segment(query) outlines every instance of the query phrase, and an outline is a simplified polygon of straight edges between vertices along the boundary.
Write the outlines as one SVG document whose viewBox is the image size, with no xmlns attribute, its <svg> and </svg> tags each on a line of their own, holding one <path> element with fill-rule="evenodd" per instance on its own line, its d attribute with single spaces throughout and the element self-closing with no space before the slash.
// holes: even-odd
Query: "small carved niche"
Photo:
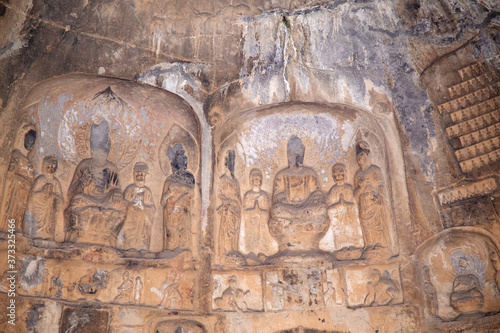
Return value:
<svg viewBox="0 0 500 333">
<path fill-rule="evenodd" d="M 463 316 L 475 315 L 480 316 L 500 311 L 500 299 L 499 295 L 500 271 L 499 250 L 498 245 L 489 233 L 479 228 L 471 227 L 456 227 L 445 230 L 429 239 L 420 245 L 416 251 L 418 262 L 416 267 L 422 292 L 422 300 L 425 305 L 424 312 L 429 319 L 434 317 L 446 321 L 456 320 Z"/>
</svg>

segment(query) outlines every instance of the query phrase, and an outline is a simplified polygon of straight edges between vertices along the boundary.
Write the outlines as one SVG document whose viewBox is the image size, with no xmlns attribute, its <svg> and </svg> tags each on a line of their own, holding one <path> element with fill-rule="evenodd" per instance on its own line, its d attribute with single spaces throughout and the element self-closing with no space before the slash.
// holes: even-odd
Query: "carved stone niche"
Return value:
<svg viewBox="0 0 500 333">
<path fill-rule="evenodd" d="M 300 103 L 289 103 L 237 113 L 215 128 L 214 139 L 216 162 L 214 180 L 216 199 L 214 214 L 214 225 L 216 264 L 254 264 L 271 263 L 305 256 L 311 258 L 321 256 L 328 259 L 349 260 L 372 258 L 386 258 L 399 254 L 399 249 L 395 226 L 396 218 L 405 215 L 394 210 L 392 204 L 399 199 L 393 196 L 393 182 L 404 183 L 399 177 L 402 173 L 401 166 L 397 164 L 400 148 L 395 137 L 388 137 L 390 131 L 384 131 L 375 116 L 367 112 L 343 105 L 323 105 Z M 398 197 L 404 199 L 407 193 Z"/>
<path fill-rule="evenodd" d="M 183 99 L 169 92 L 123 80 L 74 74 L 45 81 L 33 88 L 21 106 L 17 116 L 24 121 L 19 125 L 10 160 L 10 165 L 4 176 L 2 203 L 2 220 L 16 219 L 18 228 L 28 237 L 48 246 L 57 246 L 56 243 L 70 242 L 108 246 L 129 252 L 196 251 L 200 233 L 201 200 L 199 187 L 200 179 L 200 125 L 195 113 Z"/>
<path fill-rule="evenodd" d="M 416 256 L 418 260 L 416 267 L 425 314 L 429 319 L 436 318 L 446 321 L 456 320 L 462 318 L 469 318 L 474 315 L 478 316 L 500 312 L 500 255 L 498 243 L 491 234 L 479 228 L 471 227 L 456 227 L 445 230 L 422 243 L 416 250 Z"/>
</svg>

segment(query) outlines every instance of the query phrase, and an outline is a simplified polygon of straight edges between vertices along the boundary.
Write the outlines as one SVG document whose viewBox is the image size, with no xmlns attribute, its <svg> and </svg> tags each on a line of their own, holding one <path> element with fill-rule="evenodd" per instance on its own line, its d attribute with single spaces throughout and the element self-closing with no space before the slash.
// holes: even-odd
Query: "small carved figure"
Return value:
<svg viewBox="0 0 500 333">
<path fill-rule="evenodd" d="M 366 306 L 387 305 L 391 303 L 398 295 L 400 293 L 400 289 L 397 285 L 391 278 L 387 270 L 382 273 L 377 269 L 373 269 L 369 275 L 369 282 L 367 283 L 368 291 L 367 295 L 365 296 L 364 303 Z"/>
<path fill-rule="evenodd" d="M 1 230 L 7 230 L 7 221 L 14 219 L 16 222 L 16 227 L 22 230 L 22 223 L 28 201 L 29 194 L 34 180 L 34 172 L 32 164 L 30 160 L 37 135 L 35 130 L 31 129 L 24 134 L 24 144 L 22 149 L 15 149 L 12 153 L 9 165 L 7 172 L 5 185 L 3 194 L 2 217 L 0 224 L 2 226 Z"/>
<path fill-rule="evenodd" d="M 147 173 L 149 168 L 147 164 L 142 162 L 137 162 L 134 167 L 134 184 L 129 185 L 124 192 L 124 198 L 128 203 L 127 215 L 123 226 L 118 237 L 118 248 L 129 249 L 146 250 L 150 249 L 151 230 L 156 209 L 154 204 L 151 190 L 145 185 Z"/>
<path fill-rule="evenodd" d="M 287 146 L 288 167 L 280 171 L 275 177 L 273 190 L 271 216 L 269 223 L 271 234 L 277 239 L 280 251 L 290 248 L 294 250 L 306 250 L 319 248 L 319 242 L 326 232 L 328 227 L 328 220 L 324 196 L 320 189 L 318 179 L 314 170 L 303 165 L 305 150 L 305 146 L 299 138 L 294 135 L 289 140 Z"/>
<path fill-rule="evenodd" d="M 195 179 L 192 173 L 187 170 L 187 157 L 184 149 L 181 144 L 176 144 L 167 150 L 167 155 L 171 163 L 172 174 L 167 177 L 163 189 L 161 203 L 163 210 L 163 219 L 165 235 L 164 236 L 164 249 L 173 250 L 177 248 L 188 249 L 192 249 L 191 210 L 191 204 L 194 192 Z"/>
<path fill-rule="evenodd" d="M 493 266 L 495 270 L 495 283 L 497 287 L 497 288 L 500 292 L 500 259 L 498 253 L 495 251 L 497 250 L 492 250 L 490 254 L 491 261 Z"/>
<path fill-rule="evenodd" d="M 51 285 L 50 287 L 45 294 L 45 296 L 58 298 L 62 298 L 62 291 L 64 287 L 63 280 L 62 282 L 61 275 L 61 269 L 59 266 L 55 266 L 53 270 L 53 274 L 51 280 Z"/>
<path fill-rule="evenodd" d="M 143 291 L 143 284 L 140 277 L 138 276 L 137 275 L 135 283 L 134 298 L 134 303 L 139 303 L 141 299 Z"/>
<path fill-rule="evenodd" d="M 93 295 L 97 296 L 100 292 L 102 290 L 107 288 L 108 280 L 109 280 L 107 271 L 103 270 L 88 269 L 86 274 L 81 278 L 76 286 L 79 292 L 83 295 Z"/>
<path fill-rule="evenodd" d="M 246 304 L 245 297 L 250 293 L 250 289 L 245 291 L 238 287 L 238 282 L 236 276 L 231 276 L 228 280 L 228 288 L 225 289 L 220 297 L 215 298 L 214 302 L 217 307 L 223 309 L 231 309 L 235 311 L 243 311 L 248 309 L 247 302 Z"/>
<path fill-rule="evenodd" d="M 368 144 L 363 141 L 356 144 L 356 157 L 360 168 L 356 173 L 354 181 L 355 189 L 354 194 L 358 202 L 360 220 L 366 248 L 373 248 L 377 246 L 388 247 L 389 243 L 389 239 L 387 221 L 388 217 L 386 203 L 384 199 L 385 187 L 384 177 L 380 168 L 370 163 L 370 152 Z"/>
<path fill-rule="evenodd" d="M 326 306 L 330 306 L 335 304 L 336 302 L 336 290 L 332 282 L 328 281 L 327 284 L 326 289 L 324 292 L 324 301 Z"/>
<path fill-rule="evenodd" d="M 285 286 L 279 280 L 278 283 L 271 283 L 271 308 L 274 310 L 279 310 L 284 308 L 285 300 Z"/>
<path fill-rule="evenodd" d="M 153 287 L 151 288 L 151 292 L 154 292 L 161 300 L 159 304 L 160 308 L 173 309 L 182 307 L 183 302 L 183 298 L 178 288 L 179 284 L 177 280 L 177 273 L 173 270 L 167 272 L 166 280 L 161 285 L 160 289 Z"/>
<path fill-rule="evenodd" d="M 54 175 L 58 166 L 58 161 L 54 156 L 49 156 L 44 158 L 42 165 L 43 174 L 36 178 L 32 188 L 23 222 L 23 233 L 30 237 L 48 239 L 54 239 L 56 225 L 57 221 L 61 221 L 63 217 L 63 206 L 64 200 L 61 185 L 59 181 Z"/>
<path fill-rule="evenodd" d="M 438 308 L 437 299 L 437 294 L 436 289 L 432 283 L 430 273 L 429 267 L 424 265 L 423 270 L 423 289 L 425 293 L 425 307 L 429 310 L 430 315 L 435 316 L 437 315 Z"/>
<path fill-rule="evenodd" d="M 346 168 L 344 164 L 338 163 L 332 167 L 332 173 L 335 184 L 330 190 L 327 196 L 326 202 L 328 206 L 328 214 L 330 218 L 330 227 L 320 244 L 324 250 L 338 250 L 359 249 L 364 247 L 362 232 L 359 220 L 358 211 L 353 192 L 353 187 L 349 184 L 345 183 Z M 333 237 L 333 244 L 324 244 L 331 240 Z"/>
<path fill-rule="evenodd" d="M 123 303 L 128 303 L 130 302 L 132 298 L 132 294 L 134 291 L 134 283 L 132 279 L 130 277 L 130 273 L 127 271 L 125 271 L 122 276 L 123 280 L 122 284 L 117 288 L 118 294 L 113 301 Z"/>
<path fill-rule="evenodd" d="M 222 203 L 216 208 L 220 217 L 219 240 L 219 253 L 221 256 L 226 255 L 232 252 L 238 251 L 238 243 L 240 231 L 241 207 L 241 203 L 240 188 L 238 180 L 234 178 L 235 154 L 234 150 L 229 150 L 225 158 L 226 173 L 221 176 L 219 185 L 218 196 Z"/>
<path fill-rule="evenodd" d="M 126 214 L 127 203 L 122 197 L 122 192 L 120 188 L 117 168 L 113 163 L 107 160 L 111 145 L 109 134 L 108 122 L 104 121 L 98 125 L 92 124 L 90 138 L 91 158 L 82 160 L 77 167 L 69 189 L 69 195 L 70 205 L 67 211 L 69 222 L 69 232 L 82 241 L 86 241 L 115 246 L 116 238 Z"/>
<path fill-rule="evenodd" d="M 262 180 L 262 172 L 258 169 L 252 169 L 250 172 L 250 182 L 253 188 L 246 192 L 243 199 L 243 213 L 241 225 L 241 231 L 239 244 L 240 252 L 247 254 L 251 252 L 257 254 L 262 253 L 268 256 L 278 252 L 278 247 L 276 242 L 271 236 L 269 232 L 268 224 L 270 203 L 269 196 L 265 191 L 261 190 Z"/>
<path fill-rule="evenodd" d="M 485 269 L 484 266 L 479 258 L 473 255 L 468 255 L 461 251 L 455 251 L 450 258 L 455 272 L 452 290 L 450 297 L 450 304 L 453 309 L 461 313 L 467 313 L 480 311 L 484 304 L 484 296 L 482 291 L 484 284 Z"/>
</svg>

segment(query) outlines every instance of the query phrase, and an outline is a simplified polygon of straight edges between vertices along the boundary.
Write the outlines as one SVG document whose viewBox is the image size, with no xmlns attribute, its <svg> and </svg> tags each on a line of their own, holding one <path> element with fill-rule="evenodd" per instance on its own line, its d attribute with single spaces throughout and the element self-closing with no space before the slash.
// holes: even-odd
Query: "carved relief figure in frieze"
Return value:
<svg viewBox="0 0 500 333">
<path fill-rule="evenodd" d="M 305 147 L 301 140 L 295 135 L 289 139 L 287 146 L 288 167 L 280 171 L 275 177 L 273 190 L 271 216 L 269 223 L 270 231 L 278 242 L 280 252 L 288 249 L 301 251 L 302 250 L 319 249 L 319 242 L 326 232 L 328 227 L 327 209 L 324 196 L 320 189 L 317 175 L 313 169 L 303 165 L 305 151 Z"/>
<path fill-rule="evenodd" d="M 144 250 L 149 250 L 150 246 L 151 230 L 156 209 L 154 204 L 151 190 L 145 184 L 147 175 L 149 168 L 147 164 L 142 162 L 137 162 L 134 167 L 134 184 L 129 185 L 124 192 L 124 199 L 128 202 L 128 206 L 126 218 L 117 240 L 118 248 Z"/>
<path fill-rule="evenodd" d="M 87 269 L 87 274 L 83 275 L 76 285 L 77 289 L 82 295 L 89 296 L 98 296 L 102 289 L 106 289 L 109 281 L 108 272 L 104 270 Z"/>
<path fill-rule="evenodd" d="M 354 181 L 355 188 L 354 193 L 359 206 L 359 215 L 366 249 L 372 249 L 376 247 L 389 247 L 388 221 L 387 204 L 384 195 L 385 181 L 381 169 L 370 162 L 370 150 L 369 145 L 363 141 L 356 144 L 356 157 L 360 168 L 356 173 Z"/>
<path fill-rule="evenodd" d="M 15 149 L 12 153 L 7 172 L 5 185 L 3 194 L 2 217 L 0 224 L 2 226 L 1 230 L 7 230 L 7 221 L 15 219 L 17 228 L 22 228 L 21 224 L 24 216 L 28 201 L 29 194 L 34 180 L 34 173 L 33 166 L 30 160 L 34 151 L 34 145 L 36 140 L 37 134 L 34 129 L 28 129 L 24 135 L 24 143 L 22 149 Z"/>
<path fill-rule="evenodd" d="M 187 169 L 187 157 L 184 149 L 181 144 L 176 144 L 168 149 L 167 154 L 171 165 L 172 173 L 166 180 L 163 189 L 161 203 L 163 210 L 164 232 L 165 230 L 164 241 L 164 248 L 171 250 L 178 248 L 187 249 L 192 249 L 191 203 L 194 193 L 195 178 Z"/>
<path fill-rule="evenodd" d="M 218 197 L 221 203 L 217 208 L 218 213 L 220 217 L 219 238 L 219 255 L 223 256 L 238 251 L 238 243 L 240 231 L 241 213 L 241 198 L 239 182 L 234 176 L 235 160 L 235 154 L 234 150 L 228 150 L 225 159 L 225 164 L 226 172 L 221 176 L 218 191 Z"/>
<path fill-rule="evenodd" d="M 160 289 L 153 287 L 151 288 L 151 292 L 155 293 L 160 299 L 159 308 L 174 309 L 181 308 L 183 304 L 183 298 L 178 288 L 179 286 L 177 273 L 173 270 L 169 270 L 165 280 L 160 287 Z"/>
<path fill-rule="evenodd" d="M 121 284 L 117 289 L 118 294 L 114 299 L 115 302 L 125 303 L 129 303 L 132 299 L 132 295 L 134 291 L 134 283 L 130 275 L 129 271 L 125 271 L 122 276 L 123 280 Z"/>
<path fill-rule="evenodd" d="M 397 284 L 392 280 L 389 274 L 385 272 L 381 272 L 377 269 L 373 269 L 369 275 L 369 280 L 367 284 L 367 288 L 368 292 L 365 297 L 364 302 L 364 306 L 374 306 L 387 305 L 392 303 L 394 299 L 398 298 L 398 295 L 401 291 Z"/>
<path fill-rule="evenodd" d="M 215 298 L 214 302 L 215 302 L 216 307 L 224 309 L 232 309 L 235 311 L 239 310 L 242 311 L 247 310 L 248 308 L 245 298 L 250 292 L 250 290 L 244 290 L 238 287 L 238 281 L 236 276 L 230 276 L 228 282 L 229 287 L 225 289 L 220 297 Z"/>
<path fill-rule="evenodd" d="M 330 220 L 330 226 L 325 236 L 320 243 L 321 248 L 328 251 L 337 250 L 342 250 L 336 254 L 338 259 L 356 259 L 361 256 L 364 245 L 362 232 L 358 214 L 358 209 L 354 197 L 352 185 L 345 183 L 346 172 L 346 168 L 344 164 L 338 163 L 332 167 L 332 173 L 335 184 L 330 190 L 327 196 L 326 201 L 328 208 L 328 213 Z"/>
<path fill-rule="evenodd" d="M 251 252 L 257 254 L 262 253 L 268 256 L 278 252 L 278 247 L 276 241 L 270 236 L 268 225 L 270 203 L 269 194 L 261 189 L 262 181 L 262 172 L 258 169 L 252 169 L 250 172 L 250 181 L 252 189 L 246 192 L 243 199 L 243 210 L 241 226 L 241 231 L 239 244 L 240 252 L 247 254 Z"/>
<path fill-rule="evenodd" d="M 63 289 L 64 285 L 62 280 L 61 277 L 61 269 L 59 266 L 55 266 L 53 270 L 53 274 L 50 280 L 50 286 L 46 293 L 45 292 L 45 296 L 58 298 L 62 298 L 63 294 Z"/>
<path fill-rule="evenodd" d="M 58 166 L 58 162 L 56 158 L 52 156 L 48 156 L 43 159 L 42 166 L 42 174 L 37 177 L 32 187 L 23 223 L 23 233 L 30 237 L 48 239 L 54 239 L 56 226 L 57 221 L 62 221 L 63 217 L 63 205 L 64 201 L 62 189 L 60 182 L 54 175 Z"/>
<path fill-rule="evenodd" d="M 134 303 L 139 303 L 142 297 L 144 287 L 140 277 L 138 275 L 135 280 L 134 295 Z"/>
<path fill-rule="evenodd" d="M 115 246 L 116 237 L 126 214 L 127 202 L 122 198 L 117 167 L 107 159 L 111 146 L 109 135 L 109 124 L 105 120 L 97 125 L 91 124 L 90 147 L 92 157 L 81 161 L 77 167 L 69 189 L 69 195 L 70 205 L 66 212 L 69 220 L 68 228 L 71 235 L 71 239 L 76 238 L 82 241 L 99 243 L 103 242 Z"/>
</svg>

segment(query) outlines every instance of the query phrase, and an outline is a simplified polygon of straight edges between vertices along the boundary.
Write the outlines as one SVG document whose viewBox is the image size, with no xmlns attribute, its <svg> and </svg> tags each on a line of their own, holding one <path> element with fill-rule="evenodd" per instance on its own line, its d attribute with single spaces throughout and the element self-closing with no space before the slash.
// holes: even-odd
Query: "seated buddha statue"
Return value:
<svg viewBox="0 0 500 333">
<path fill-rule="evenodd" d="M 98 125 L 93 124 L 91 128 L 90 139 L 91 158 L 82 160 L 77 167 L 69 189 L 69 195 L 70 205 L 66 212 L 69 220 L 68 229 L 72 235 L 71 239 L 84 242 L 96 243 L 113 246 L 126 214 L 127 203 L 123 198 L 119 183 L 117 167 L 107 159 L 111 147 L 108 122 L 104 121 Z"/>
<path fill-rule="evenodd" d="M 271 217 L 269 224 L 271 234 L 278 240 L 280 252 L 284 250 L 301 251 L 319 248 L 319 242 L 328 229 L 328 218 L 324 195 L 320 189 L 318 179 L 314 170 L 303 165 L 305 146 L 297 136 L 292 136 L 289 140 L 287 146 L 288 167 L 280 171 L 275 177 L 272 200 Z"/>
</svg>

